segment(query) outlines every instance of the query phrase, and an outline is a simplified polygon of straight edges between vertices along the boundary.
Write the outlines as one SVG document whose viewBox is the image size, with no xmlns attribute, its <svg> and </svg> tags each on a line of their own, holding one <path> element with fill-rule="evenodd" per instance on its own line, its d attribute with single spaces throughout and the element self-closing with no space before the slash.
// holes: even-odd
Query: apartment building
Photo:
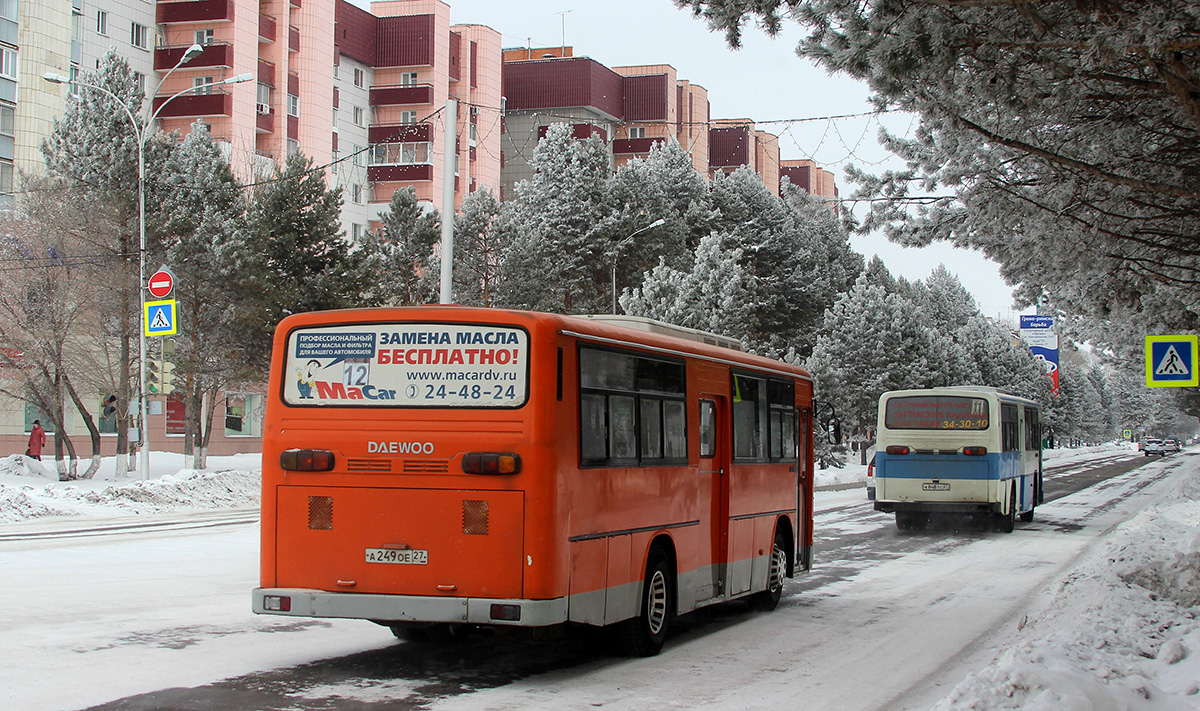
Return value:
<svg viewBox="0 0 1200 711">
<path fill-rule="evenodd" d="M 834 174 L 821 168 L 813 160 L 782 160 L 780 170 L 781 181 L 785 176 L 790 183 L 801 188 L 810 194 L 832 200 L 838 198 L 838 191 Z"/>
<path fill-rule="evenodd" d="M 58 1 L 0 0 L 0 200 L 14 200 L 13 175 L 45 171 L 40 145 L 63 112 L 69 87 L 42 80 L 47 71 L 73 78 L 94 67 L 111 47 L 127 60 L 145 86 L 147 102 L 142 114 L 156 117 L 159 130 L 187 133 L 195 121 L 203 121 L 236 173 L 245 183 L 266 178 L 291 152 L 302 151 L 325 169 L 330 184 L 344 188 L 343 226 L 349 239 L 360 239 L 386 209 L 395 189 L 412 186 L 422 202 L 440 210 L 443 177 L 454 181 L 456 209 L 468 192 L 485 188 L 499 193 L 502 117 L 500 34 L 482 25 L 450 25 L 450 6 L 439 0 L 394 0 L 373 3 L 369 12 L 342 0 L 85 0 Z M 253 393 L 227 393 L 221 398 L 210 448 L 212 455 L 254 450 L 258 445 L 262 397 Z M 153 449 L 172 449 L 182 445 L 183 403 L 170 397 L 154 397 L 149 404 L 148 431 Z M 16 401 L 0 402 L 0 454 L 21 450 L 33 420 L 46 417 Z M 457 99 L 456 140 L 448 155 L 445 148 L 447 100 Z M 256 80 L 201 89 L 194 88 L 245 74 Z M 178 63 L 192 44 L 201 44 L 202 52 L 182 65 Z M 116 422 L 101 418 L 102 434 L 114 434 Z M 68 422 L 72 434 L 87 435 L 80 422 Z M 103 437 L 105 454 L 112 454 L 115 437 Z"/>
<path fill-rule="evenodd" d="M 571 47 L 540 49 L 506 49 L 504 55 L 504 93 L 506 101 L 502 183 L 502 195 L 508 196 L 517 182 L 533 176 L 527 160 L 548 126 L 556 122 L 571 122 L 575 138 L 598 136 L 609 146 L 613 169 L 634 159 L 647 157 L 652 146 L 674 138 L 690 156 L 695 170 L 709 177 L 744 166 L 754 170 L 775 194 L 779 193 L 780 164 L 778 136 L 756 129 L 753 120 L 713 120 L 706 88 L 678 77 L 675 69 L 668 64 L 614 67 L 610 69 L 589 58 L 574 56 Z"/>
</svg>

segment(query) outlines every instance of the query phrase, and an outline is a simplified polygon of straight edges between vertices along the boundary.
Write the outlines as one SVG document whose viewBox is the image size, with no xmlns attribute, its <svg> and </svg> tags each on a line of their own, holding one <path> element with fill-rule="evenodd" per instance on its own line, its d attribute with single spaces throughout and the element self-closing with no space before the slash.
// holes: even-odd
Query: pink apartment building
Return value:
<svg viewBox="0 0 1200 711">
<path fill-rule="evenodd" d="M 348 236 L 357 238 L 378 219 L 396 189 L 411 186 L 430 207 L 440 209 L 443 175 L 454 180 L 456 209 L 468 192 L 483 189 L 500 192 L 501 35 L 481 25 L 450 25 L 450 6 L 438 0 L 395 0 L 373 3 L 369 12 L 342 0 L 184 0 L 130 3 L 119 0 L 96 0 L 62 7 L 21 3 L 21 24 L 31 30 L 21 52 L 22 85 L 30 92 L 15 104 L 17 159 L 31 171 L 41 164 L 38 146 L 63 108 L 64 88 L 40 80 L 46 71 L 75 77 L 114 47 L 143 79 L 162 129 L 186 134 L 194 122 L 203 121 L 240 178 L 248 182 L 267 178 L 291 151 L 304 151 L 344 193 L 343 224 Z M 261 447 L 262 395 L 252 392 L 221 393 L 209 454 L 255 451 Z M 153 450 L 168 451 L 182 448 L 183 403 L 171 397 L 153 396 L 149 407 L 147 433 Z M 45 416 L 8 399 L 0 402 L 0 455 L 22 450 L 32 421 Z M 444 147 L 447 99 L 458 99 L 457 138 L 448 161 Z M 185 93 L 166 101 L 179 91 L 248 73 L 257 80 Z M 103 453 L 113 454 L 116 422 L 101 418 Z M 204 51 L 158 83 L 193 43 Z M 67 426 L 77 443 L 87 435 L 83 425 L 68 416 Z M 0 85 L 0 104 L 15 97 L 4 95 Z"/>
<path fill-rule="evenodd" d="M 157 3 L 156 21 L 163 30 L 155 53 L 155 70 L 169 70 L 193 42 L 204 45 L 204 53 L 174 72 L 157 93 L 155 107 L 172 94 L 193 85 L 252 71 L 258 81 L 182 95 L 159 109 L 163 129 L 185 132 L 195 119 L 206 121 L 242 179 L 262 179 L 291 152 L 300 150 L 328 169 L 331 182 L 343 188 L 346 234 L 355 239 L 376 222 L 398 187 L 414 187 L 419 199 L 439 208 L 443 177 L 453 169 L 457 207 L 467 193 L 484 187 L 498 193 L 500 176 L 499 137 L 501 123 L 500 34 L 482 25 L 450 25 L 450 6 L 439 0 L 394 0 L 372 3 L 370 12 L 342 0 L 187 0 Z M 450 98 L 459 100 L 453 161 L 444 156 L 445 106 Z"/>
<path fill-rule="evenodd" d="M 525 48 L 504 50 L 504 91 L 506 102 L 502 194 L 509 196 L 516 182 L 532 176 L 527 159 L 550 123 L 571 122 L 576 137 L 598 136 L 609 145 L 614 169 L 633 159 L 646 157 L 652 145 L 675 138 L 690 156 L 695 170 L 709 177 L 745 166 L 755 171 L 773 192 L 779 195 L 780 163 L 778 136 L 756 129 L 753 120 L 712 120 L 707 89 L 678 77 L 674 67 L 664 64 L 608 68 L 589 58 L 573 56 L 572 47 L 541 49 Z"/>
</svg>

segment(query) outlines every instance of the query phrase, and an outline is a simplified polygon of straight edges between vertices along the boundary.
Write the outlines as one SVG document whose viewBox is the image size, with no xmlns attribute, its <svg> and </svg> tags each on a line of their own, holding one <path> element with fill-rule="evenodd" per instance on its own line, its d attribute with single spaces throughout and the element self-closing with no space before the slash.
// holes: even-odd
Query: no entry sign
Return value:
<svg viewBox="0 0 1200 711">
<path fill-rule="evenodd" d="M 173 276 L 169 271 L 163 270 L 159 270 L 152 275 L 147 283 L 148 290 L 153 297 L 160 299 L 164 299 L 172 293 L 173 289 Z"/>
</svg>

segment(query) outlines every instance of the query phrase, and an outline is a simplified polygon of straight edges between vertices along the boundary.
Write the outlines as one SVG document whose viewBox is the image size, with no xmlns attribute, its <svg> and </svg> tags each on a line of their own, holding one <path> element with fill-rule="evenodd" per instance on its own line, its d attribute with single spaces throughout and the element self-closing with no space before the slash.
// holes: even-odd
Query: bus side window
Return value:
<svg viewBox="0 0 1200 711">
<path fill-rule="evenodd" d="M 709 400 L 699 400 L 699 420 L 700 456 L 704 458 L 713 458 L 716 453 L 716 423 L 715 419 L 716 409 L 716 403 Z"/>
<path fill-rule="evenodd" d="M 1019 432 L 1018 410 L 1017 406 L 1009 404 L 1001 404 L 1001 420 L 1002 450 L 1007 452 L 1010 451 L 1019 451 L 1021 447 Z"/>
</svg>

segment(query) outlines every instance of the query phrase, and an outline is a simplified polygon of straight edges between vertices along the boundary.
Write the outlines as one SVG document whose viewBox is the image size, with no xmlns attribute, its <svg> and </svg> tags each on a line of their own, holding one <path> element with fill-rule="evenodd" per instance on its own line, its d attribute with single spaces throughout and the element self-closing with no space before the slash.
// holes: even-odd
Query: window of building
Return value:
<svg viewBox="0 0 1200 711">
<path fill-rule="evenodd" d="M 414 110 L 405 110 L 400 112 L 400 124 L 415 124 L 417 121 L 417 112 Z"/>
<path fill-rule="evenodd" d="M 18 21 L 18 4 L 17 0 L 0 0 L 0 16 L 14 21 Z"/>
<path fill-rule="evenodd" d="M 241 395 L 226 392 L 225 421 L 225 436 L 259 436 L 261 432 L 261 418 L 262 396 L 257 394 Z"/>
<path fill-rule="evenodd" d="M 624 352 L 583 347 L 579 351 L 580 387 L 580 460 L 584 466 L 611 466 L 679 463 L 686 461 L 685 366 L 679 361 L 653 358 Z"/>
<path fill-rule="evenodd" d="M 359 68 L 355 68 L 353 72 L 353 81 L 355 86 L 360 88 L 365 86 L 365 73 L 363 69 Z"/>
<path fill-rule="evenodd" d="M 214 30 L 211 28 L 207 29 L 194 30 L 194 40 L 195 44 L 206 45 L 212 44 L 214 39 Z"/>
<path fill-rule="evenodd" d="M 370 165 L 403 165 L 426 164 L 430 163 L 430 144 L 426 142 L 410 142 L 408 143 L 388 143 L 372 144 L 370 152 Z"/>
<path fill-rule="evenodd" d="M 5 47 L 0 49 L 0 76 L 16 80 L 18 76 L 18 71 L 17 66 L 18 56 L 16 50 Z"/>
<path fill-rule="evenodd" d="M 287 111 L 289 116 L 299 117 L 300 113 L 300 100 L 298 96 L 290 93 L 287 96 L 288 107 Z"/>
<path fill-rule="evenodd" d="M 134 71 L 134 74 L 136 85 L 140 93 L 144 95 L 146 88 L 146 78 L 143 73 Z M 71 78 L 73 82 L 76 77 L 75 77 L 74 73 Z M 77 71 L 73 66 L 72 71 Z"/>
<path fill-rule="evenodd" d="M 24 432 L 29 434 L 32 430 L 33 424 L 35 420 L 39 420 L 42 427 L 48 436 L 55 433 L 55 427 L 48 415 L 37 407 L 29 403 L 25 403 L 24 408 Z"/>
<path fill-rule="evenodd" d="M 361 127 L 365 125 L 365 112 L 363 108 L 359 106 L 353 106 L 353 120 L 355 125 Z"/>
<path fill-rule="evenodd" d="M 287 138 L 287 150 L 289 156 L 296 153 L 300 152 L 300 144 L 298 140 L 291 138 Z"/>
<path fill-rule="evenodd" d="M 468 124 L 469 128 L 469 139 L 472 144 L 477 143 L 477 125 L 473 123 Z"/>
<path fill-rule="evenodd" d="M 411 86 L 417 83 L 417 72 L 405 72 L 401 74 L 400 83 L 403 86 Z"/>
<path fill-rule="evenodd" d="M 357 166 L 362 166 L 365 164 L 364 151 L 362 146 L 356 145 L 352 145 L 352 163 Z"/>
<path fill-rule="evenodd" d="M 97 13 L 96 29 L 97 33 L 103 36 L 107 36 L 107 27 L 108 13 L 103 10 L 98 10 Z"/>
<path fill-rule="evenodd" d="M 273 87 L 260 81 L 257 85 L 256 103 L 257 105 L 257 113 L 262 114 L 267 114 L 271 113 L 271 107 Z"/>
<path fill-rule="evenodd" d="M 645 127 L 641 126 L 633 126 L 629 128 L 629 139 L 645 139 Z"/>
<path fill-rule="evenodd" d="M 131 32 L 130 41 L 133 46 L 143 49 L 148 49 L 149 32 L 147 27 L 136 22 L 131 22 Z"/>
<path fill-rule="evenodd" d="M 362 224 L 356 223 L 352 223 L 352 239 L 356 244 L 361 242 L 365 235 L 365 230 Z"/>
<path fill-rule="evenodd" d="M 7 209 L 13 207 L 13 200 L 12 195 L 14 187 L 14 167 L 12 161 L 0 161 L 0 195 L 4 196 L 1 207 Z"/>
<path fill-rule="evenodd" d="M 333 68 L 333 78 L 339 78 L 340 67 L 340 63 L 335 61 Z"/>
<path fill-rule="evenodd" d="M 15 136 L 15 107 L 8 104 L 0 104 L 0 135 L 11 136 Z"/>
<path fill-rule="evenodd" d="M 335 133 L 339 131 L 339 111 L 338 107 L 333 107 L 332 112 L 332 128 Z"/>
<path fill-rule="evenodd" d="M 351 200 L 353 204 L 362 204 L 362 185 L 355 183 L 351 185 Z"/>
<path fill-rule="evenodd" d="M 197 94 L 210 94 L 213 90 L 210 85 L 215 81 L 215 78 L 211 76 L 199 76 L 197 77 L 193 77 L 193 86 L 196 89 L 190 93 Z"/>
</svg>

